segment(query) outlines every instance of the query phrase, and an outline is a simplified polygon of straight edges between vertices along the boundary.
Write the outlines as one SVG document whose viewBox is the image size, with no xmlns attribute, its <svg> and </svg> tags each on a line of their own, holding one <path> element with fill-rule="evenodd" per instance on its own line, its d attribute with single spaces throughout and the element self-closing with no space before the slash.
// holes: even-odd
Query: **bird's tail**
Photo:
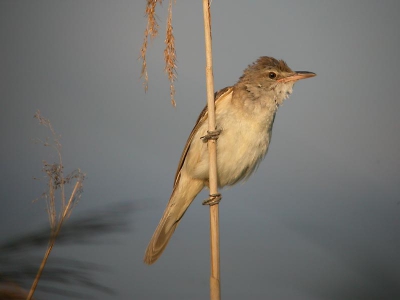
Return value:
<svg viewBox="0 0 400 300">
<path fill-rule="evenodd" d="M 144 262 L 149 265 L 154 263 L 159 258 L 166 247 L 180 220 L 191 203 L 204 186 L 203 181 L 192 179 L 182 175 L 175 187 L 162 217 L 150 241 L 145 253 Z"/>
</svg>

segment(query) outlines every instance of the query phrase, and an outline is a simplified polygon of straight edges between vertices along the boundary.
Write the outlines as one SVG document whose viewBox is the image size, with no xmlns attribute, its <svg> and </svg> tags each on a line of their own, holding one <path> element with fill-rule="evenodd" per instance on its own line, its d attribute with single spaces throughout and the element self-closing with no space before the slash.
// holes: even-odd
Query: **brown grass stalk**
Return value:
<svg viewBox="0 0 400 300">
<path fill-rule="evenodd" d="M 58 159 L 57 163 L 50 164 L 44 161 L 42 171 L 46 174 L 48 190 L 41 196 L 46 199 L 47 210 L 50 224 L 51 232 L 47 249 L 40 266 L 27 297 L 27 300 L 32 299 L 34 293 L 50 254 L 54 246 L 56 240 L 66 219 L 70 216 L 74 207 L 80 199 L 85 175 L 78 169 L 67 175 L 64 175 L 64 168 L 62 159 L 60 137 L 56 133 L 49 120 L 44 118 L 38 110 L 34 117 L 38 119 L 39 123 L 50 129 L 52 136 L 51 140 L 47 138 L 43 145 L 51 147 L 56 151 Z M 65 185 L 73 182 L 74 180 L 75 183 L 67 202 L 66 197 Z M 61 204 L 57 205 L 57 196 L 59 196 Z M 57 213 L 57 209 L 58 205 L 60 213 Z"/>
<path fill-rule="evenodd" d="M 216 131 L 215 111 L 214 92 L 212 57 L 211 17 L 210 12 L 210 0 L 203 0 L 203 9 L 204 23 L 205 41 L 206 63 L 207 104 L 208 110 L 208 131 Z M 219 237 L 219 204 L 210 205 L 210 239 L 211 261 L 210 290 L 210 296 L 211 300 L 218 300 L 221 298 L 220 293 L 220 260 Z M 217 175 L 217 141 L 211 139 L 208 141 L 209 161 L 209 183 L 210 195 L 218 194 Z"/>
</svg>

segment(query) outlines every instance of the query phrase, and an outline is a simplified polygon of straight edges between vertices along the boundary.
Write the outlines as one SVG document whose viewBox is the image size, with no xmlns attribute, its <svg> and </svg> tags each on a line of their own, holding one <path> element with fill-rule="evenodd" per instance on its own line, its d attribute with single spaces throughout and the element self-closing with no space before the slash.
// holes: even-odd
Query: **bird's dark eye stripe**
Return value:
<svg viewBox="0 0 400 300">
<path fill-rule="evenodd" d="M 270 71 L 268 75 L 270 79 L 272 79 L 276 78 L 277 75 L 275 74 L 277 73 L 271 72 Z"/>
</svg>

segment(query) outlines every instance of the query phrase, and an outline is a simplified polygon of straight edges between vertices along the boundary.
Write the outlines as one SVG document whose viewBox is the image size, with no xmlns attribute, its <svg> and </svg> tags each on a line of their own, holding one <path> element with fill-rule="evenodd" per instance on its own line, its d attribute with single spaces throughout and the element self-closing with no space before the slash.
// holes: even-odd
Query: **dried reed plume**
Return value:
<svg viewBox="0 0 400 300">
<path fill-rule="evenodd" d="M 175 41 L 173 33 L 172 20 L 172 5 L 175 0 L 169 0 L 167 24 L 166 25 L 166 37 L 164 42 L 166 46 L 164 50 L 165 69 L 164 70 L 167 74 L 170 84 L 170 95 L 172 106 L 177 106 L 174 98 L 175 92 L 174 82 L 176 78 L 176 71 L 177 67 L 176 62 L 176 56 Z M 143 83 L 145 91 L 148 91 L 148 77 L 146 56 L 149 38 L 153 40 L 158 34 L 159 25 L 156 20 L 157 16 L 155 10 L 157 3 L 161 5 L 163 0 L 147 0 L 147 3 L 145 13 L 147 17 L 147 25 L 144 34 L 144 38 L 141 50 L 140 58 L 142 61 L 141 77 L 145 79 Z"/>
<path fill-rule="evenodd" d="M 49 120 L 43 117 L 38 110 L 34 117 L 39 120 L 40 124 L 45 126 L 50 130 L 52 137 L 51 139 L 48 138 L 42 143 L 46 146 L 52 147 L 56 151 L 58 158 L 58 162 L 50 164 L 43 160 L 43 167 L 42 171 L 46 174 L 48 190 L 41 195 L 46 201 L 51 231 L 50 238 L 46 252 L 35 278 L 29 293 L 27 300 L 31 299 L 34 293 L 49 256 L 51 252 L 57 237 L 65 220 L 69 217 L 75 205 L 76 205 L 80 198 L 82 191 L 85 175 L 78 169 L 67 175 L 64 175 L 64 169 L 61 152 L 60 136 L 56 133 Z M 65 185 L 73 183 L 75 182 L 68 200 L 66 198 Z M 57 205 L 57 196 L 59 196 L 61 203 Z M 58 207 L 59 213 L 56 212 Z"/>
</svg>

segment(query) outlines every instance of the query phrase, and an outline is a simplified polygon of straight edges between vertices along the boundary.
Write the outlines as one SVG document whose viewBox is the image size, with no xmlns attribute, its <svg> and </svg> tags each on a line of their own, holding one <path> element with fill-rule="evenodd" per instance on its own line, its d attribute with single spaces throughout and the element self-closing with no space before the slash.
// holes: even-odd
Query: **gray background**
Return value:
<svg viewBox="0 0 400 300">
<path fill-rule="evenodd" d="M 319 76 L 297 83 L 291 97 L 277 113 L 271 147 L 265 161 L 247 183 L 223 190 L 223 200 L 220 207 L 221 241 L 222 297 L 226 299 L 400 299 L 400 204 L 400 158 L 399 119 L 400 103 L 398 96 L 400 26 L 398 1 L 230 1 L 214 0 L 212 4 L 215 89 L 234 84 L 246 66 L 262 55 L 284 59 L 292 69 L 316 72 Z M 144 17 L 145 1 L 0 1 L 0 18 L 1 180 L 0 236 L 3 241 L 46 225 L 47 218 L 44 201 L 32 202 L 45 189 L 45 184 L 31 179 L 41 176 L 41 159 L 52 160 L 56 157 L 43 147 L 30 142 L 34 138 L 44 138 L 49 133 L 32 118 L 38 108 L 62 136 L 64 160 L 67 172 L 79 166 L 87 175 L 83 197 L 72 215 L 83 215 L 99 208 L 123 202 L 134 202 L 135 210 L 131 217 L 131 231 L 125 235 L 98 236 L 98 244 L 55 248 L 55 255 L 101 263 L 111 268 L 110 272 L 95 272 L 95 279 L 117 291 L 117 296 L 88 291 L 97 299 L 207 299 L 209 294 L 209 239 L 208 209 L 200 204 L 207 192 L 202 193 L 189 209 L 166 251 L 158 262 L 150 267 L 142 263 L 143 253 L 171 193 L 175 169 L 185 142 L 199 113 L 205 104 L 204 43 L 201 1 L 178 1 L 173 8 L 173 22 L 178 57 L 177 108 L 171 107 L 162 54 L 168 1 L 158 8 L 160 35 L 149 48 L 148 63 L 150 80 L 148 94 L 143 91 L 138 58 L 146 22 Z M 38 293 L 45 300 L 53 297 Z"/>
</svg>

